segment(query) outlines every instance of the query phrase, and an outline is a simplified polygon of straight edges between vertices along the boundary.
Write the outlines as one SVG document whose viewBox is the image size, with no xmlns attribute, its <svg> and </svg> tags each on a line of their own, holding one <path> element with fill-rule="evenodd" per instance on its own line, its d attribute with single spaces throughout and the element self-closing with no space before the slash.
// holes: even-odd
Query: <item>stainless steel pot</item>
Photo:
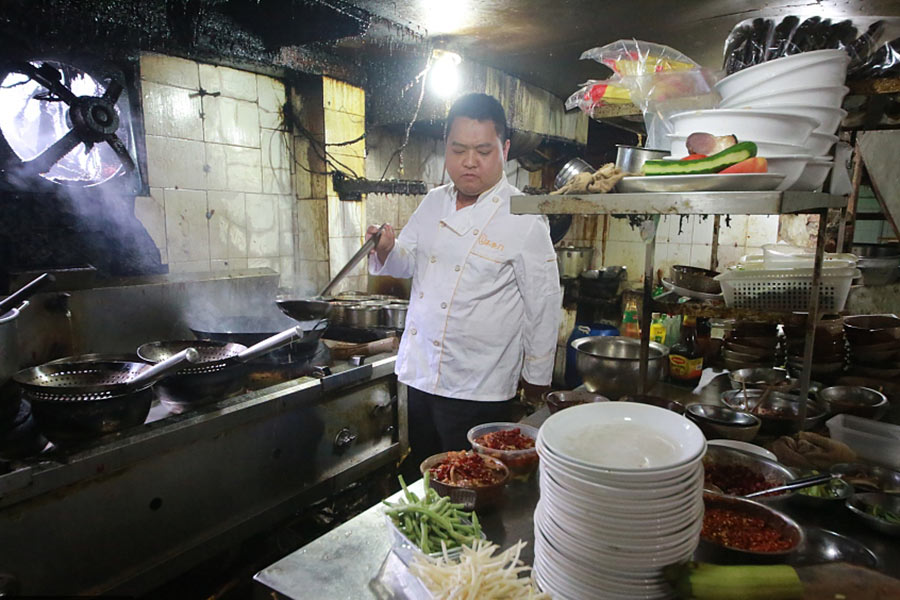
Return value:
<svg viewBox="0 0 900 600">
<path fill-rule="evenodd" d="M 556 250 L 559 272 L 561 278 L 576 278 L 583 272 L 589 269 L 594 249 L 589 247 L 570 247 L 557 248 Z"/>
<path fill-rule="evenodd" d="M 554 181 L 554 189 L 559 189 L 563 187 L 576 175 L 583 172 L 594 173 L 595 169 L 587 162 L 580 158 L 573 158 L 564 165 L 558 173 Z"/>
<path fill-rule="evenodd" d="M 408 309 L 408 305 L 404 304 L 395 304 L 391 303 L 382 307 L 381 312 L 382 319 L 381 323 L 384 327 L 401 330 L 405 329 L 405 322 Z"/>
<path fill-rule="evenodd" d="M 614 401 L 624 395 L 637 393 L 640 375 L 640 340 L 618 336 L 591 336 L 573 340 L 571 344 L 576 351 L 576 368 L 588 391 L 603 394 Z M 650 341 L 647 380 L 650 388 L 662 377 L 668 365 L 669 350 L 666 346 Z"/>
<path fill-rule="evenodd" d="M 649 149 L 635 146 L 625 145 L 617 145 L 617 156 L 615 166 L 628 173 L 642 173 L 644 164 L 648 160 L 659 159 L 670 154 L 668 151 Z"/>
<path fill-rule="evenodd" d="M 358 302 L 341 300 L 331 301 L 332 308 L 329 314 L 329 323 L 336 325 L 344 326 L 348 325 L 348 318 L 346 309 L 357 304 Z"/>
<path fill-rule="evenodd" d="M 382 307 L 358 304 L 345 308 L 347 326 L 364 329 L 378 328 L 380 322 L 380 315 Z"/>
</svg>

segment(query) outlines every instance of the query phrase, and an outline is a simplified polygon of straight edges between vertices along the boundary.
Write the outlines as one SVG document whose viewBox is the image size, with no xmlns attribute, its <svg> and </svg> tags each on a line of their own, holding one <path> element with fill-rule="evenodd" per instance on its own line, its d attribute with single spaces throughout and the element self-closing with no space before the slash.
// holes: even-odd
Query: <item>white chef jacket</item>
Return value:
<svg viewBox="0 0 900 600">
<path fill-rule="evenodd" d="M 509 214 L 509 197 L 521 193 L 503 178 L 491 189 L 481 194 L 473 205 L 456 210 L 456 188 L 452 183 L 429 191 L 400 234 L 383 265 L 375 255 L 369 261 L 370 274 L 412 279 L 410 302 L 395 369 L 399 381 L 420 390 L 437 395 L 468 400 L 505 401 L 515 396 L 520 374 L 532 385 L 549 385 L 552 375 L 561 303 L 558 268 L 545 216 Z"/>
</svg>

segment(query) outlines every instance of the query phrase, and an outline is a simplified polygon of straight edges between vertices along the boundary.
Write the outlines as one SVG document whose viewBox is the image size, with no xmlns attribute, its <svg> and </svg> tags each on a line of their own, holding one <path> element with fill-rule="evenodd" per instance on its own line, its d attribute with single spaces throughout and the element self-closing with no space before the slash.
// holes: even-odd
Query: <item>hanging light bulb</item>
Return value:
<svg viewBox="0 0 900 600">
<path fill-rule="evenodd" d="M 459 84 L 459 71 L 458 67 L 461 62 L 461 57 L 456 53 L 438 49 L 434 49 L 432 56 L 432 64 L 429 75 L 430 81 L 429 83 L 431 91 L 436 95 L 442 98 L 448 98 L 454 94 L 458 88 Z"/>
</svg>

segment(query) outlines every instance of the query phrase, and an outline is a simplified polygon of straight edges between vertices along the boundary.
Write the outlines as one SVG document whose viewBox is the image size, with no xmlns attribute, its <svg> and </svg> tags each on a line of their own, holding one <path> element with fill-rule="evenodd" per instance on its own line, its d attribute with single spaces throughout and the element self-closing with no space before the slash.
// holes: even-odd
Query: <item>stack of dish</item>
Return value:
<svg viewBox="0 0 900 600">
<path fill-rule="evenodd" d="M 844 332 L 849 343 L 851 370 L 855 374 L 880 380 L 893 380 L 900 377 L 900 318 L 894 315 L 857 315 L 844 318 Z"/>
<path fill-rule="evenodd" d="M 843 318 L 839 315 L 824 315 L 821 320 L 817 323 L 813 348 L 813 357 L 811 369 L 812 377 L 821 381 L 830 382 L 840 376 L 844 368 L 845 352 L 845 342 L 843 328 Z M 784 326 L 787 350 L 787 365 L 793 376 L 798 377 L 802 370 L 803 353 L 805 348 L 806 320 L 806 313 L 799 313 L 792 316 L 790 320 Z"/>
<path fill-rule="evenodd" d="M 723 361 L 729 370 L 734 371 L 745 368 L 757 367 L 766 368 L 771 367 L 778 362 L 778 345 L 777 326 L 772 324 L 741 321 L 733 324 L 726 333 L 723 340 L 722 351 Z"/>
<path fill-rule="evenodd" d="M 679 157 L 685 155 L 684 139 L 695 131 L 703 131 L 717 135 L 736 135 L 739 141 L 757 142 L 759 156 L 767 158 L 770 173 L 782 173 L 786 177 L 778 189 L 812 191 L 821 187 L 834 164 L 828 153 L 837 140 L 835 133 L 846 113 L 840 106 L 848 90 L 844 85 L 849 57 L 844 50 L 819 50 L 776 59 L 742 70 L 719 81 L 715 86 L 722 98 L 718 109 L 710 111 L 696 111 L 692 117 L 673 116 L 672 155 Z M 811 123 L 812 127 L 803 131 L 802 124 Z M 698 123 L 698 114 L 706 123 Z"/>
<path fill-rule="evenodd" d="M 703 455 L 707 444 L 701 431 L 692 422 L 664 408 L 628 402 L 605 402 L 580 405 L 552 415 L 540 429 L 536 446 L 540 457 L 541 496 L 534 515 L 535 543 L 534 575 L 541 588 L 557 599 L 595 597 L 598 589 L 618 598 L 668 598 L 674 593 L 663 577 L 664 566 L 689 559 L 697 546 L 702 525 Z"/>
</svg>

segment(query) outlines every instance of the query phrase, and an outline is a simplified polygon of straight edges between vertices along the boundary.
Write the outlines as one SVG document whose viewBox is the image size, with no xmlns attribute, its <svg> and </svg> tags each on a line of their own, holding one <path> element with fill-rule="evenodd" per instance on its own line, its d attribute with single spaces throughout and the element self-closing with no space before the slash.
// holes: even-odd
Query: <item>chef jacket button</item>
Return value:
<svg viewBox="0 0 900 600">
<path fill-rule="evenodd" d="M 410 331 L 411 335 L 416 335 L 417 331 L 415 328 L 412 328 Z"/>
<path fill-rule="evenodd" d="M 443 222 L 441 222 L 440 225 L 441 228 L 446 227 L 446 224 Z"/>
<path fill-rule="evenodd" d="M 461 269 L 460 265 L 456 265 L 454 268 L 454 270 L 458 272 L 458 271 L 462 270 Z"/>
<path fill-rule="evenodd" d="M 495 203 L 499 202 L 499 198 L 498 197 L 494 197 L 493 200 L 494 204 Z"/>
<path fill-rule="evenodd" d="M 424 293 L 422 292 L 419 293 L 419 297 L 421 300 L 424 296 Z"/>
<path fill-rule="evenodd" d="M 433 263 L 437 262 L 436 261 L 436 257 L 435 256 L 431 256 L 430 258 L 430 262 Z"/>
<path fill-rule="evenodd" d="M 444 309 L 448 308 L 447 307 L 447 303 L 446 302 L 442 302 L 441 304 L 441 308 Z"/>
<path fill-rule="evenodd" d="M 440 342 L 436 340 L 432 342 L 435 347 L 439 347 L 440 346 Z"/>
<path fill-rule="evenodd" d="M 473 235 L 478 235 L 479 231 L 480 230 L 476 229 L 473 231 Z"/>
</svg>

